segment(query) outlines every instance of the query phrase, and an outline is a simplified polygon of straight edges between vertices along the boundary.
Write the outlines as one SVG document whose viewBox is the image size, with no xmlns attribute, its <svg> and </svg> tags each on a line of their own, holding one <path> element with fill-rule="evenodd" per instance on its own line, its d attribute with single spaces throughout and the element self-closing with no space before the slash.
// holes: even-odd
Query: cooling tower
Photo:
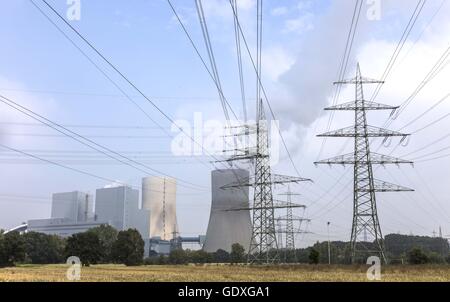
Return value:
<svg viewBox="0 0 450 302">
<path fill-rule="evenodd" d="M 203 249 L 208 252 L 215 252 L 220 249 L 230 252 L 232 244 L 239 243 L 247 250 L 249 246 L 251 238 L 251 219 L 249 210 L 233 211 L 226 210 L 241 208 L 248 208 L 249 204 L 248 199 L 249 191 L 248 187 L 235 188 L 231 189 L 222 189 L 223 186 L 230 184 L 249 177 L 249 172 L 241 169 L 227 169 L 225 170 L 218 170 L 212 171 L 212 195 L 211 212 L 206 237 Z"/>
<path fill-rule="evenodd" d="M 148 177 L 142 179 L 142 208 L 150 211 L 150 226 L 149 228 L 150 238 L 159 237 L 163 240 L 169 240 L 173 238 L 173 234 L 177 231 L 176 206 L 176 179 L 165 177 Z"/>
</svg>

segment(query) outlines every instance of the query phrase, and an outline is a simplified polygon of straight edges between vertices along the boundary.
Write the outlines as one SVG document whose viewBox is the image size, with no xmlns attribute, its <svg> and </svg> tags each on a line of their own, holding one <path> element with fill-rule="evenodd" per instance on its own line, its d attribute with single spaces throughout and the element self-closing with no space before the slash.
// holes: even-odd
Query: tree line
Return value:
<svg viewBox="0 0 450 302">
<path fill-rule="evenodd" d="M 169 255 L 160 255 L 151 250 L 149 257 L 144 260 L 144 241 L 138 231 L 134 229 L 119 231 L 108 225 L 102 225 L 82 233 L 78 233 L 66 238 L 34 232 L 20 234 L 16 232 L 10 232 L 6 234 L 0 231 L 0 266 L 11 266 L 17 263 L 50 264 L 57 263 L 64 263 L 67 258 L 71 256 L 79 257 L 83 265 L 110 263 L 115 263 L 129 265 L 162 265 L 167 264 L 178 265 L 190 263 L 229 263 L 234 264 L 247 262 L 247 257 L 244 247 L 237 243 L 233 244 L 230 252 L 220 249 L 213 253 L 208 253 L 202 250 L 190 250 L 176 249 L 171 251 Z M 447 239 L 418 236 L 410 236 L 395 234 L 385 236 L 384 242 L 386 250 L 386 256 L 391 264 L 405 264 L 450 263 L 449 247 Z M 308 263 L 313 264 L 328 263 L 328 242 L 318 242 L 311 247 L 289 251 L 281 249 L 279 255 L 281 262 L 290 263 Z M 330 243 L 331 264 L 346 264 L 351 263 L 349 242 L 335 241 Z M 363 263 L 367 257 L 361 257 L 359 262 Z M 370 247 L 373 242 L 362 243 Z"/>
<path fill-rule="evenodd" d="M 18 232 L 0 233 L 0 266 L 12 266 L 18 263 L 49 264 L 64 263 L 68 257 L 73 256 L 79 257 L 82 265 L 87 266 L 91 264 L 108 263 L 119 263 L 127 265 L 138 265 L 143 263 L 144 249 L 144 241 L 139 232 L 135 229 L 130 229 L 122 231 L 118 231 L 109 225 L 102 225 L 84 232 L 74 234 L 67 238 L 35 232 L 29 232 L 22 234 Z"/>
</svg>

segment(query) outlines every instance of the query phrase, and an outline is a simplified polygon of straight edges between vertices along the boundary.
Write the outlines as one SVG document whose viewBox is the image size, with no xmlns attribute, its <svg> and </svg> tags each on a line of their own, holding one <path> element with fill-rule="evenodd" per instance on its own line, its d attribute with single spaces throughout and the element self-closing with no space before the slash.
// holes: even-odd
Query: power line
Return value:
<svg viewBox="0 0 450 302">
<path fill-rule="evenodd" d="M 63 165 L 53 161 L 42 158 L 26 152 L 1 144 L 0 143 L 0 147 L 25 155 L 50 164 L 66 169 L 82 174 L 99 179 L 104 181 L 117 183 L 117 180 L 113 180 L 105 177 L 96 175 L 92 173 L 84 171 L 78 169 Z M 123 185 L 127 185 L 122 183 L 121 183 Z"/>
<path fill-rule="evenodd" d="M 59 132 L 64 135 L 69 137 L 90 148 L 124 164 L 134 168 L 144 173 L 148 174 L 148 171 L 138 167 L 132 164 L 136 164 L 154 172 L 158 173 L 162 175 L 169 176 L 161 171 L 157 170 L 127 157 L 117 152 L 99 144 L 94 141 L 83 136 L 59 124 L 54 122 L 19 104 L 4 96 L 0 95 L 0 102 L 1 102 L 18 111 L 41 123 L 46 125 L 51 128 Z M 195 186 L 201 188 L 201 186 L 194 184 L 190 182 L 179 179 L 180 182 Z M 114 157 L 111 153 L 119 157 L 120 158 Z"/>
<path fill-rule="evenodd" d="M 354 39 L 359 21 L 361 11 L 362 7 L 363 1 L 357 0 L 354 7 L 353 14 L 349 30 L 347 37 L 346 44 L 343 56 L 339 67 L 338 74 L 338 81 L 341 81 L 345 76 L 348 65 L 349 59 L 353 45 Z M 332 104 L 334 106 L 337 102 L 339 98 L 342 87 L 341 85 L 337 85 L 335 91 Z M 331 112 L 328 119 L 326 129 L 326 133 L 330 129 L 335 112 Z M 326 137 L 322 139 L 322 143 L 317 158 L 320 158 L 323 152 L 327 139 Z M 359 9 L 357 8 L 359 3 Z"/>
<path fill-rule="evenodd" d="M 449 93 L 446 95 L 433 105 L 425 111 L 420 114 L 409 122 L 407 123 L 398 130 L 399 131 L 400 131 L 406 128 L 424 116 L 435 108 L 442 103 L 447 100 L 450 95 L 450 93 Z"/>
<path fill-rule="evenodd" d="M 418 18 L 422 11 L 425 4 L 426 4 L 426 0 L 419 0 L 412 15 L 411 16 L 407 25 L 397 45 L 381 78 L 381 81 L 385 82 L 387 78 L 392 70 L 393 67 L 411 32 Z M 370 100 L 370 101 L 374 101 L 378 95 L 383 85 L 381 82 L 377 86 Z"/>
<path fill-rule="evenodd" d="M 446 66 L 450 61 L 445 62 L 450 55 L 450 45 L 440 57 L 430 70 L 425 77 L 419 84 L 409 97 L 403 102 L 397 112 L 386 120 L 385 125 L 389 126 L 392 122 L 398 118 L 398 117 L 411 103 L 424 87 L 440 73 Z"/>
<path fill-rule="evenodd" d="M 134 89 L 146 100 L 162 115 L 175 126 L 195 144 L 199 146 L 202 150 L 216 161 L 218 159 L 211 154 L 199 143 L 191 136 L 181 127 L 155 103 L 141 90 L 127 77 L 107 58 L 89 41 L 76 29 L 60 14 L 45 0 L 42 0 L 49 9 L 64 23 L 83 41 L 109 66 L 124 80 Z M 32 0 L 30 0 L 33 4 L 40 12 L 45 15 L 49 21 L 60 31 L 62 31 Z M 71 39 L 63 32 L 66 38 Z M 214 163 L 209 163 L 214 166 Z M 204 161 L 200 163 L 205 164 Z M 78 49 L 80 47 L 76 46 Z M 75 43 L 72 44 L 76 45 Z"/>
<path fill-rule="evenodd" d="M 265 101 L 268 106 L 271 115 L 273 120 L 277 120 L 268 98 L 266 91 L 263 84 L 260 75 L 259 77 L 258 69 L 256 65 L 252 55 L 244 33 L 241 25 L 238 18 L 236 18 L 236 21 L 238 28 L 246 49 L 248 55 L 252 64 L 254 70 L 257 76 L 257 80 L 261 88 Z M 275 124 L 285 150 L 287 154 L 291 164 L 293 167 L 298 177 L 301 177 L 299 171 L 296 166 L 294 162 L 283 135 L 279 126 Z M 230 0 L 230 5 L 234 16 L 236 17 L 237 15 L 233 5 L 232 0 Z"/>
<path fill-rule="evenodd" d="M 236 51 L 238 66 L 239 78 L 241 93 L 241 97 L 244 117 L 244 121 L 247 122 L 248 118 L 247 113 L 247 108 L 245 90 L 242 59 L 241 48 L 241 38 L 239 33 L 238 22 L 239 18 L 238 15 L 238 11 L 237 0 L 233 0 L 233 4 L 235 8 L 236 14 L 234 17 L 234 29 L 235 37 Z"/>
<path fill-rule="evenodd" d="M 205 61 L 199 51 L 187 29 L 182 21 L 173 5 L 170 0 L 167 1 L 171 9 L 187 37 L 191 45 L 194 49 L 197 55 L 198 56 L 207 72 L 213 81 L 219 93 L 220 98 L 224 113 L 227 119 L 229 119 L 226 107 L 228 106 L 232 112 L 236 119 L 238 119 L 236 114 L 227 100 L 223 92 L 219 81 L 217 69 L 215 66 L 215 61 L 214 56 L 212 52 L 212 47 L 210 47 L 209 35 L 206 28 L 202 27 L 202 32 L 204 36 L 205 41 L 213 72 L 209 69 Z M 205 20 L 201 18 L 201 11 L 199 11 L 199 20 Z M 196 5 L 198 2 L 200 0 L 196 0 Z"/>
</svg>

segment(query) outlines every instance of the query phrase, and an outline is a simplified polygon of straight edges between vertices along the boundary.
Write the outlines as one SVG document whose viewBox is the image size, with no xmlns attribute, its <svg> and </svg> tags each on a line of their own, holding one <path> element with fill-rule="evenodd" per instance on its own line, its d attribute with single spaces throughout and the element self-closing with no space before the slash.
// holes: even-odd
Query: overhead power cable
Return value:
<svg viewBox="0 0 450 302">
<path fill-rule="evenodd" d="M 347 37 L 346 44 L 343 56 L 339 66 L 338 75 L 338 81 L 342 81 L 344 79 L 347 69 L 349 60 L 353 45 L 356 32 L 359 22 L 363 1 L 357 0 L 354 7 L 353 14 L 349 30 Z M 336 85 L 335 91 L 332 103 L 332 106 L 336 105 L 339 98 L 342 87 L 341 85 Z M 335 112 L 332 111 L 328 119 L 325 132 L 328 132 L 331 127 Z M 325 136 L 322 140 L 321 148 L 320 149 L 317 158 L 320 158 L 323 152 L 327 139 Z"/>
<path fill-rule="evenodd" d="M 247 111 L 246 97 L 245 92 L 245 87 L 243 69 L 242 59 L 241 46 L 241 38 L 239 32 L 238 21 L 239 23 L 238 11 L 237 0 L 233 0 L 233 5 L 235 9 L 236 13 L 233 18 L 234 22 L 234 29 L 235 37 L 236 51 L 238 67 L 240 87 L 241 91 L 241 96 L 244 118 L 244 122 L 247 122 L 248 118 Z"/>
<path fill-rule="evenodd" d="M 412 30 L 427 1 L 425 0 L 419 0 L 411 17 L 410 18 L 408 23 L 397 45 L 381 78 L 381 81 L 385 82 L 387 78 L 392 70 L 398 57 L 402 50 Z M 382 83 L 378 83 L 370 100 L 370 101 L 374 101 L 378 95 L 383 85 Z"/>
<path fill-rule="evenodd" d="M 149 170 L 165 176 L 172 177 L 167 174 L 136 161 L 113 150 L 107 147 L 101 145 L 92 140 L 81 135 L 59 124 L 54 122 L 35 112 L 0 94 L 0 101 L 8 106 L 53 129 L 68 137 L 69 137 L 82 144 L 113 159 L 147 174 L 149 174 Z M 180 182 L 192 186 L 200 188 L 202 187 L 185 180 L 179 179 Z M 139 168 L 138 166 L 142 167 L 144 168 Z"/>
<path fill-rule="evenodd" d="M 189 138 L 194 144 L 198 146 L 209 156 L 217 163 L 218 159 L 204 148 L 202 144 L 198 142 L 181 127 L 140 89 L 123 73 L 86 38 L 75 28 L 59 13 L 45 0 L 41 0 L 61 21 L 65 24 L 83 41 L 109 66 L 126 82 L 141 96 L 148 102 L 165 118 L 175 126 L 178 130 Z M 38 10 L 46 16 L 45 12 L 40 9 Z M 32 0 L 30 0 L 35 6 L 39 8 Z M 52 23 L 58 28 L 59 28 L 53 21 Z M 209 163 L 212 165 L 215 167 L 215 163 Z"/>
</svg>

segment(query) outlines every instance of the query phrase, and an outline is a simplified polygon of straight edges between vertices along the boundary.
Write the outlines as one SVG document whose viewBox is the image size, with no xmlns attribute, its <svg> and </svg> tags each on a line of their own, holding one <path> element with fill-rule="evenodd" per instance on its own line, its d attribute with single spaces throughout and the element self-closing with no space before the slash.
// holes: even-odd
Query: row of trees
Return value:
<svg viewBox="0 0 450 302">
<path fill-rule="evenodd" d="M 384 240 L 386 256 L 391 264 L 404 264 L 402 263 L 417 264 L 434 263 L 438 264 L 443 263 L 450 263 L 450 258 L 448 241 L 443 238 L 439 238 L 416 236 L 411 236 L 395 234 L 388 234 Z M 346 264 L 351 262 L 351 256 L 350 247 L 349 242 L 335 241 L 330 243 L 330 248 L 331 262 L 335 264 Z M 328 242 L 318 242 L 311 247 L 304 249 L 296 249 L 296 255 L 297 261 L 303 263 L 307 262 L 311 249 L 318 251 L 319 255 L 318 263 L 328 263 Z M 376 249 L 373 242 L 364 242 L 364 246 L 370 249 Z M 364 263 L 369 255 L 362 255 L 356 262 Z M 289 262 L 292 262 L 292 255 Z"/>
<path fill-rule="evenodd" d="M 149 258 L 143 260 L 144 250 L 144 243 L 138 231 L 134 229 L 119 232 L 109 225 L 103 225 L 81 233 L 75 234 L 66 239 L 56 236 L 33 232 L 22 234 L 15 232 L 4 234 L 0 231 L 0 266 L 11 266 L 17 263 L 29 263 L 40 264 L 63 263 L 70 255 L 79 257 L 83 265 L 102 263 L 121 263 L 127 265 L 154 264 L 218 263 L 242 263 L 247 261 L 244 247 L 237 243 L 232 245 L 230 254 L 224 250 L 219 250 L 214 253 L 208 253 L 202 250 L 193 251 L 187 250 L 174 250 L 167 256 L 159 255 L 152 251 Z M 392 234 L 385 237 L 386 252 L 391 264 L 400 263 L 418 264 L 435 263 L 450 263 L 448 242 L 441 238 L 410 236 Z M 280 251 L 280 257 L 283 262 L 291 263 L 295 262 L 316 264 L 321 263 L 328 263 L 328 242 L 318 242 L 312 247 L 290 251 Z M 350 263 L 350 252 L 348 242 L 331 242 L 331 263 L 336 264 L 345 264 Z M 368 246 L 373 243 L 363 243 Z M 362 259 L 361 264 L 368 257 Z"/>
<path fill-rule="evenodd" d="M 104 263 L 122 263 L 126 265 L 138 265 L 143 263 L 144 247 L 144 242 L 139 232 L 135 229 L 131 229 L 119 232 L 109 225 L 102 225 L 82 233 L 77 233 L 65 239 L 55 235 L 47 235 L 42 233 L 30 232 L 23 234 L 16 232 L 11 232 L 6 234 L 0 233 L 0 266 L 11 266 L 17 263 L 52 264 L 53 263 L 64 263 L 67 258 L 71 256 L 75 256 L 79 257 L 83 265 L 87 266 L 91 264 Z"/>
<path fill-rule="evenodd" d="M 243 263 L 247 261 L 245 250 L 243 246 L 237 243 L 236 243 L 231 246 L 231 251 L 230 253 L 222 249 L 220 249 L 213 253 L 209 253 L 205 251 L 201 250 L 197 250 L 193 251 L 180 249 L 172 250 L 168 256 L 160 255 L 155 254 L 157 253 L 151 253 L 150 257 L 145 260 L 145 264 L 152 265 L 156 265 L 171 264 L 175 265 L 191 263 L 231 263 L 235 264 L 239 263 Z"/>
</svg>

